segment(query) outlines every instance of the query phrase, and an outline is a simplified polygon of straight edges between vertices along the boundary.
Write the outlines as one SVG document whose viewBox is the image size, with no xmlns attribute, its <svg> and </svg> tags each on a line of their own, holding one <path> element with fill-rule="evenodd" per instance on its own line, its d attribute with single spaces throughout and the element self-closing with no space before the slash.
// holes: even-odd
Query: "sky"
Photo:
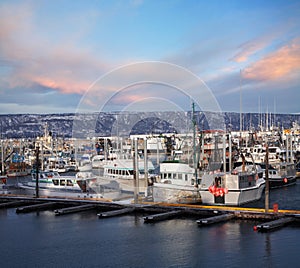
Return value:
<svg viewBox="0 0 300 268">
<path fill-rule="evenodd" d="M 108 1 L 64 0 L 60 1 L 46 0 L 0 0 L 0 114 L 15 114 L 74 113 L 84 107 L 84 111 L 161 110 L 189 110 L 194 97 L 201 102 L 199 109 L 204 109 L 207 95 L 216 103 L 221 111 L 232 112 L 300 113 L 300 0 L 207 0 L 114 0 Z M 191 86 L 188 79 L 198 78 L 197 82 Z M 109 84 L 107 77 L 111 79 Z"/>
</svg>

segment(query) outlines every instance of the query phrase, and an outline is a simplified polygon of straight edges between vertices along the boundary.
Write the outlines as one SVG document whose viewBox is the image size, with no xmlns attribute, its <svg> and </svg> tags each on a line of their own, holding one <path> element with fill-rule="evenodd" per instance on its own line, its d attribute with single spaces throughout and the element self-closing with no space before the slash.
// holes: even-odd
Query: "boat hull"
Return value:
<svg viewBox="0 0 300 268">
<path fill-rule="evenodd" d="M 207 189 L 200 190 L 201 199 L 203 204 L 214 205 L 221 205 L 238 206 L 255 201 L 261 199 L 265 186 L 265 185 L 264 181 L 260 184 L 256 186 L 258 187 L 255 187 L 247 189 L 228 189 L 228 193 L 223 195 L 222 197 L 217 197 L 215 196 Z"/>
<path fill-rule="evenodd" d="M 101 195 L 88 193 L 88 192 L 83 193 L 80 189 L 72 190 L 61 189 L 47 188 L 39 188 L 39 196 L 42 197 L 49 197 L 68 198 L 103 198 L 103 196 Z M 36 195 L 36 191 L 35 187 L 23 185 L 19 185 L 19 189 L 20 188 L 24 190 L 26 195 L 30 195 L 34 196 Z"/>
<path fill-rule="evenodd" d="M 154 183 L 153 188 L 153 201 L 156 202 L 177 203 L 201 203 L 201 197 L 197 187 L 192 186 L 182 186 L 170 184 L 158 183 Z"/>
<path fill-rule="evenodd" d="M 272 189 L 274 189 L 288 186 L 296 184 L 297 180 L 297 178 L 295 177 L 287 177 L 285 178 L 270 178 L 269 181 L 269 187 Z"/>
<path fill-rule="evenodd" d="M 103 176 L 103 177 L 99 176 L 96 180 L 97 180 L 96 185 L 102 186 L 100 187 L 102 192 L 103 190 L 104 189 L 108 189 L 118 191 L 122 193 L 131 194 L 133 195 L 136 191 L 138 194 L 143 195 L 148 192 L 147 191 L 147 187 L 145 185 L 145 179 L 140 178 L 139 181 L 138 186 L 134 186 L 134 181 L 135 180 L 131 179 L 111 178 Z M 94 188 L 90 185 L 91 188 L 95 189 L 97 188 Z M 99 190 L 95 190 L 93 191 L 97 191 Z"/>
</svg>

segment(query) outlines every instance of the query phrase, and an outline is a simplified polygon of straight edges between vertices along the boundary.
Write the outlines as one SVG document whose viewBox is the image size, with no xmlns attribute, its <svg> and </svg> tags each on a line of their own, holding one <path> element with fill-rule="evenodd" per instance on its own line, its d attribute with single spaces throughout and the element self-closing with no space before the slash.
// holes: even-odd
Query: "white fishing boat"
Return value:
<svg viewBox="0 0 300 268">
<path fill-rule="evenodd" d="M 153 201 L 156 202 L 179 203 L 197 203 L 201 202 L 201 198 L 195 176 L 195 169 L 192 168 L 187 164 L 175 160 L 173 161 L 166 161 L 160 164 L 160 178 L 159 182 L 153 182 Z"/>
<path fill-rule="evenodd" d="M 80 172 L 88 172 L 92 170 L 92 166 L 91 155 L 87 154 L 82 155 L 81 157 L 77 163 L 77 167 Z"/>
<path fill-rule="evenodd" d="M 98 155 L 93 156 L 91 162 L 92 160 L 92 167 L 93 169 L 102 168 L 105 162 L 105 156 L 102 154 Z"/>
<path fill-rule="evenodd" d="M 236 168 L 231 171 L 233 172 L 213 172 L 206 174 L 202 175 L 201 181 L 200 190 L 199 190 L 203 204 L 216 205 L 227 205 L 238 206 L 254 201 L 259 200 L 262 196 L 263 191 L 265 187 L 265 181 L 263 178 L 263 173 L 260 167 L 253 164 L 251 165 L 243 165 Z"/>
<path fill-rule="evenodd" d="M 87 179 L 79 176 L 80 175 L 72 176 L 61 176 L 58 172 L 52 171 L 40 171 L 38 174 L 38 191 L 40 196 L 55 197 L 86 197 L 89 193 L 86 188 L 84 181 Z M 19 188 L 24 189 L 26 194 L 35 195 L 36 193 L 36 188 L 37 184 L 36 179 L 36 173 L 32 173 L 32 177 L 30 181 L 21 183 L 17 183 Z"/>
<path fill-rule="evenodd" d="M 63 173 L 69 171 L 67 167 L 65 166 L 67 165 L 65 161 L 62 158 L 58 157 L 49 157 L 46 162 L 46 170 L 51 170 L 59 173 Z"/>
<path fill-rule="evenodd" d="M 265 162 L 266 152 L 266 147 L 261 145 L 262 144 L 257 144 L 252 147 L 246 148 L 246 151 L 251 154 L 251 158 L 248 158 L 246 157 L 247 160 L 252 161 L 252 157 L 256 164 L 264 163 Z M 276 163 L 280 162 L 280 155 L 282 151 L 278 146 L 269 146 L 268 149 L 268 155 L 269 163 Z"/>
<path fill-rule="evenodd" d="M 147 191 L 147 187 L 149 183 L 152 183 L 151 174 L 154 169 L 153 163 L 151 161 L 147 161 L 148 179 L 146 182 L 145 173 L 145 163 L 144 159 L 139 159 L 137 162 L 138 166 L 137 171 L 138 171 L 137 176 L 138 179 L 135 185 L 134 174 L 134 166 L 133 159 L 114 159 L 116 160 L 106 161 L 102 168 L 101 175 L 97 177 L 97 181 L 98 185 L 102 185 L 102 189 L 106 187 L 110 189 L 114 189 L 126 193 L 133 194 L 136 190 L 140 194 L 145 194 Z"/>
<path fill-rule="evenodd" d="M 172 155 L 170 160 L 165 161 L 160 164 L 160 182 L 153 182 L 153 201 L 156 202 L 179 203 L 201 203 L 201 197 L 199 193 L 198 185 L 200 181 L 199 179 L 198 170 L 189 166 L 189 165 L 180 161 L 183 155 L 181 150 L 171 150 Z M 196 167 L 196 123 L 193 119 L 193 147 L 192 151 L 194 159 L 194 164 Z M 194 103 L 192 107 L 194 115 Z"/>
</svg>

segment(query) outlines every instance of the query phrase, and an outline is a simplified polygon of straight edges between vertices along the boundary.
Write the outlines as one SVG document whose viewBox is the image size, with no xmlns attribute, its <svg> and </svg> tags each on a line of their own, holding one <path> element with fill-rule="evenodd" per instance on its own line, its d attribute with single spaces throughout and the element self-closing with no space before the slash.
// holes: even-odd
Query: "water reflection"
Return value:
<svg viewBox="0 0 300 268">
<path fill-rule="evenodd" d="M 265 238 L 265 252 L 266 256 L 265 254 L 266 261 L 269 265 L 272 264 L 272 248 L 271 242 L 270 233 L 266 233 L 264 234 Z M 270 265 L 272 266 L 274 265 Z"/>
</svg>

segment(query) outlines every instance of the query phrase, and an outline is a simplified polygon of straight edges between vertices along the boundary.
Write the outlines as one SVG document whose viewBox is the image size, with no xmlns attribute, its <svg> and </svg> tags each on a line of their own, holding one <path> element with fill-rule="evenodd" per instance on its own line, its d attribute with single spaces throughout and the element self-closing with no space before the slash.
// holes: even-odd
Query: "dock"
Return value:
<svg viewBox="0 0 300 268">
<path fill-rule="evenodd" d="M 196 221 L 198 225 L 202 226 L 203 225 L 208 225 L 221 222 L 228 221 L 231 219 L 235 218 L 235 215 L 232 213 L 227 213 L 223 214 L 207 218 L 201 219 L 200 219 Z"/>
<path fill-rule="evenodd" d="M 179 215 L 183 213 L 182 211 L 178 210 L 176 211 L 172 211 L 158 214 L 146 216 L 144 218 L 143 216 L 144 222 L 152 222 L 164 220 L 172 218 Z"/>
<path fill-rule="evenodd" d="M 5 202 L 0 204 L 0 209 L 3 208 L 13 208 L 21 206 L 24 206 L 25 204 L 32 203 L 25 200 L 16 200 L 18 201 L 13 201 Z"/>
<path fill-rule="evenodd" d="M 119 216 L 124 215 L 130 213 L 131 213 L 136 209 L 133 207 L 128 207 L 126 208 L 121 209 L 117 210 L 114 210 L 106 212 L 99 213 L 96 215 L 100 218 L 103 218 Z"/>
<path fill-rule="evenodd" d="M 16 210 L 16 213 L 27 213 L 35 211 L 45 210 L 54 208 L 57 204 L 56 202 L 46 202 L 48 203 L 43 203 L 31 205 L 20 207 L 19 206 Z"/>
<path fill-rule="evenodd" d="M 276 229 L 278 229 L 288 224 L 296 221 L 296 218 L 294 217 L 285 217 L 269 222 L 268 222 L 254 226 L 254 230 L 262 231 L 260 232 L 272 231 Z"/>
<path fill-rule="evenodd" d="M 52 210 L 55 216 L 67 215 L 73 213 L 79 213 L 87 211 L 95 211 L 95 216 L 102 219 L 125 215 L 130 215 L 134 214 L 143 217 L 144 223 L 154 223 L 181 217 L 182 218 L 198 218 L 195 222 L 202 227 L 220 223 L 232 220 L 255 220 L 263 223 L 254 226 L 254 230 L 263 232 L 275 230 L 288 225 L 300 223 L 300 210 L 277 210 L 269 209 L 267 213 L 263 208 L 248 208 L 220 206 L 208 206 L 193 204 L 176 204 L 148 202 L 139 202 L 138 204 L 86 199 L 76 199 L 44 198 L 39 198 L 24 196 L 0 196 L 0 209 L 7 209 L 16 208 L 16 213 L 27 213 L 45 210 Z"/>
<path fill-rule="evenodd" d="M 59 209 L 54 210 L 55 215 L 60 216 L 58 215 L 63 215 L 73 213 L 85 211 L 95 209 L 96 206 L 93 204 L 85 204 L 87 205 L 82 205 L 71 207 L 70 207 Z"/>
</svg>

